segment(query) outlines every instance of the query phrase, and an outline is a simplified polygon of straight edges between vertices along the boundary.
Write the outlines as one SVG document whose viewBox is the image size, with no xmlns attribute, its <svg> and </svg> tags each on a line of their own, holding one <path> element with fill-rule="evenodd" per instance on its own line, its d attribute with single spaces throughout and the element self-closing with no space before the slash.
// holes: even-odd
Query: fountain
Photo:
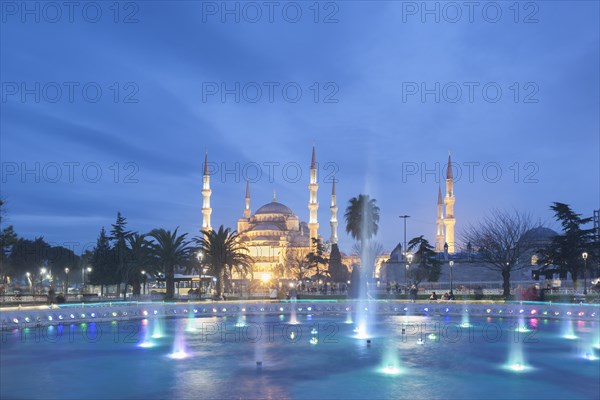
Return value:
<svg viewBox="0 0 600 400">
<path fill-rule="evenodd" d="M 517 322 L 517 326 L 515 328 L 515 332 L 524 333 L 530 332 L 530 330 L 527 326 L 525 322 L 524 317 L 521 315 L 520 315 Z"/>
<path fill-rule="evenodd" d="M 570 319 L 565 321 L 563 326 L 562 337 L 566 339 L 571 339 L 569 340 L 577 339 L 577 337 L 574 332 L 573 323 Z"/>
<path fill-rule="evenodd" d="M 523 353 L 522 344 L 522 340 L 518 340 L 511 341 L 510 346 L 508 362 L 504 367 L 514 372 L 521 372 L 525 371 L 530 368 L 526 365 Z"/>
<path fill-rule="evenodd" d="M 193 312 L 189 312 L 188 315 L 186 327 L 186 332 L 196 332 L 197 330 L 195 322 L 195 317 Z"/>
<path fill-rule="evenodd" d="M 137 346 L 144 348 L 150 348 L 155 346 L 155 345 L 151 340 L 151 333 L 148 324 L 148 319 L 143 319 L 141 322 L 143 339 L 141 343 Z"/>
<path fill-rule="evenodd" d="M 235 327 L 241 328 L 246 326 L 245 321 L 245 315 L 242 315 L 240 312 L 240 316 L 239 314 L 236 322 Z"/>
<path fill-rule="evenodd" d="M 153 322 L 152 339 L 158 339 L 164 337 L 164 330 L 162 326 L 162 322 L 160 318 L 155 318 L 154 317 Z"/>
<path fill-rule="evenodd" d="M 344 322 L 346 324 L 352 324 L 353 322 L 351 309 L 350 308 L 346 308 L 347 312 L 346 318 Z"/>
<path fill-rule="evenodd" d="M 180 360 L 188 357 L 189 355 L 186 350 L 186 346 L 185 335 L 179 324 L 178 323 L 173 346 L 173 351 L 169 354 L 169 358 Z"/>
<path fill-rule="evenodd" d="M 393 342 L 388 342 L 384 347 L 384 353 L 382 359 L 382 365 L 379 371 L 384 374 L 389 375 L 397 375 L 403 372 L 400 361 L 399 357 L 398 352 L 394 347 Z"/>
<path fill-rule="evenodd" d="M 369 309 L 370 305 L 369 288 L 369 279 L 372 275 L 372 269 L 375 260 L 373 256 L 369 238 L 366 235 L 364 227 L 362 230 L 361 247 L 361 270 L 359 276 L 359 286 L 357 307 L 356 314 L 357 326 L 354 331 L 357 333 L 355 337 L 359 339 L 365 339 L 371 337 L 372 332 L 370 332 L 372 313 Z M 367 223 L 364 217 L 363 222 L 363 226 Z"/>
<path fill-rule="evenodd" d="M 468 311 L 465 304 L 464 306 L 463 304 L 463 309 L 461 317 L 461 327 L 463 328 L 467 328 L 471 327 Z"/>
<path fill-rule="evenodd" d="M 578 355 L 587 360 L 594 361 L 599 359 L 600 347 L 598 344 L 598 339 L 600 335 L 597 328 L 596 324 L 592 322 L 591 325 L 593 334 L 587 335 L 578 341 Z"/>
<path fill-rule="evenodd" d="M 297 318 L 296 303 L 296 298 L 292 298 L 291 300 L 290 307 L 291 310 L 290 315 L 290 319 L 289 324 L 297 325 L 299 322 Z"/>
</svg>

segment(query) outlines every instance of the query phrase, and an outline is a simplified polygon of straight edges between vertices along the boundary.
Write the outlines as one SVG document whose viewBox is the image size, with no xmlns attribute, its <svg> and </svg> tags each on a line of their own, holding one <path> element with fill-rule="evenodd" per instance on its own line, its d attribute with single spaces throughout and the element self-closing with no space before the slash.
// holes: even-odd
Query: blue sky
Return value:
<svg viewBox="0 0 600 400">
<path fill-rule="evenodd" d="M 380 242 L 389 250 L 402 238 L 401 214 L 409 214 L 408 237 L 423 234 L 434 241 L 438 174 L 421 172 L 444 167 L 449 149 L 463 176 L 455 183 L 457 232 L 493 208 L 523 210 L 554 227 L 549 205 L 552 201 L 566 202 L 585 215 L 600 207 L 599 76 L 599 7 L 596 1 L 556 1 L 520 2 L 517 15 L 512 2 L 480 2 L 471 20 L 462 2 L 460 18 L 448 3 L 439 3 L 439 21 L 421 9 L 421 2 L 363 1 L 320 2 L 317 24 L 313 2 L 277 2 L 271 23 L 265 7 L 256 23 L 254 4 L 227 2 L 231 10 L 239 4 L 239 23 L 233 14 L 222 15 L 222 2 L 162 1 L 121 2 L 117 16 L 112 2 L 101 1 L 73 11 L 72 23 L 66 10 L 39 9 L 39 21 L 18 3 L 3 1 L 0 31 L 2 197 L 8 201 L 8 221 L 24 237 L 42 236 L 54 243 L 93 243 L 101 227 L 111 225 L 119 209 L 128 219 L 131 228 L 145 232 L 155 227 L 176 228 L 195 234 L 201 225 L 201 172 L 205 150 L 217 169 L 212 179 L 213 225 L 235 226 L 244 206 L 244 177 L 254 178 L 257 164 L 263 175 L 251 185 L 253 211 L 270 200 L 275 189 L 279 201 L 291 207 L 303 220 L 308 220 L 308 169 L 312 144 L 316 144 L 319 167 L 320 234 L 329 238 L 329 201 L 331 172 L 336 171 L 340 220 L 349 197 L 366 192 L 377 199 L 381 210 Z M 352 243 L 339 224 L 342 249 L 348 251 Z M 222 85 L 232 90 L 238 82 L 240 101 L 231 93 L 221 97 Z M 293 103 L 294 89 L 300 88 L 303 96 Z M 297 23 L 290 22 L 299 8 L 303 12 Z M 97 22 L 91 23 L 98 8 L 102 13 Z M 272 102 L 268 95 L 269 84 L 274 88 Z M 421 98 L 422 87 L 433 91 Z M 301 176 L 296 180 L 296 165 L 301 166 Z M 469 165 L 474 169 L 473 179 L 468 179 Z M 493 23 L 497 7 L 502 15 Z M 102 94 L 93 102 L 97 87 Z M 222 176 L 223 168 L 234 172 Z"/>
</svg>

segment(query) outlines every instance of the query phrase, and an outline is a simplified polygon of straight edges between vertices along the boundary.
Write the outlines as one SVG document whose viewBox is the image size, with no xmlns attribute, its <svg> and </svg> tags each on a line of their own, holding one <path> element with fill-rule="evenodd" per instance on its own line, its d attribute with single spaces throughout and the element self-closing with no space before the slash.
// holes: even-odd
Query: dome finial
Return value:
<svg viewBox="0 0 600 400">
<path fill-rule="evenodd" d="M 276 202 L 277 201 L 276 196 L 276 192 L 274 189 L 273 194 L 273 198 L 272 202 Z"/>
</svg>

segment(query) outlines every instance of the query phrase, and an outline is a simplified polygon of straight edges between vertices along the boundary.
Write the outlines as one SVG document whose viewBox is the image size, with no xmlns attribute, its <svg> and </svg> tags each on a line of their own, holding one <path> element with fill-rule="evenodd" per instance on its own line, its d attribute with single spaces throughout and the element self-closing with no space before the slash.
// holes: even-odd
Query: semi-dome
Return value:
<svg viewBox="0 0 600 400">
<path fill-rule="evenodd" d="M 278 202 L 274 201 L 260 207 L 254 214 L 275 214 L 294 215 L 293 211 L 290 208 Z"/>
<path fill-rule="evenodd" d="M 264 223 L 259 223 L 249 230 L 254 231 L 283 231 L 284 229 L 280 226 L 276 224 L 267 222 L 262 222 Z"/>
</svg>

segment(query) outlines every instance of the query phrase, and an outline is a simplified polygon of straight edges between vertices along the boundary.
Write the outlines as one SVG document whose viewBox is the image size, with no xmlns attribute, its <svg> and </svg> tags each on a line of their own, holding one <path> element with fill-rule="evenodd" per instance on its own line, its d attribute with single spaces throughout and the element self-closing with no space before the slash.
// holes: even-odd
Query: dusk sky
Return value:
<svg viewBox="0 0 600 400">
<path fill-rule="evenodd" d="M 84 243 L 94 243 L 102 225 L 108 229 L 120 210 L 133 230 L 147 232 L 158 226 L 198 234 L 202 221 L 202 164 L 206 150 L 212 165 L 212 225 L 235 227 L 244 207 L 245 179 L 251 179 L 251 210 L 271 201 L 275 189 L 278 201 L 290 207 L 304 221 L 308 220 L 308 171 L 313 143 L 319 164 L 319 233 L 329 239 L 331 177 L 336 174 L 340 221 L 349 198 L 365 192 L 375 198 L 382 211 L 378 239 L 389 252 L 403 237 L 401 214 L 409 214 L 407 237 L 423 235 L 434 242 L 438 184 L 443 190 L 448 150 L 455 163 L 456 229 L 459 240 L 461 230 L 494 208 L 527 211 L 540 222 L 556 229 L 549 206 L 554 200 L 570 204 L 586 217 L 600 207 L 599 3 L 595 1 L 553 1 L 493 3 L 502 14 L 495 23 L 496 10 L 481 1 L 471 16 L 463 4 L 460 18 L 447 3 L 427 2 L 440 8 L 439 22 L 421 10 L 422 2 L 358 1 L 276 3 L 270 23 L 269 9 L 258 2 L 262 16 L 244 3 L 228 2 L 230 8 L 239 7 L 240 15 L 222 15 L 223 2 L 163 1 L 120 2 L 117 16 L 113 1 L 81 2 L 70 20 L 67 7 L 60 14 L 39 4 L 39 22 L 16 2 L 2 2 L 1 31 L 1 197 L 7 201 L 7 219 L 19 235 L 29 238 L 40 236 L 55 244 Z M 340 222 L 340 247 L 348 253 L 353 243 Z M 103 12 L 97 23 L 91 22 L 97 10 Z M 294 24 L 297 9 L 303 13 Z"/>
</svg>

